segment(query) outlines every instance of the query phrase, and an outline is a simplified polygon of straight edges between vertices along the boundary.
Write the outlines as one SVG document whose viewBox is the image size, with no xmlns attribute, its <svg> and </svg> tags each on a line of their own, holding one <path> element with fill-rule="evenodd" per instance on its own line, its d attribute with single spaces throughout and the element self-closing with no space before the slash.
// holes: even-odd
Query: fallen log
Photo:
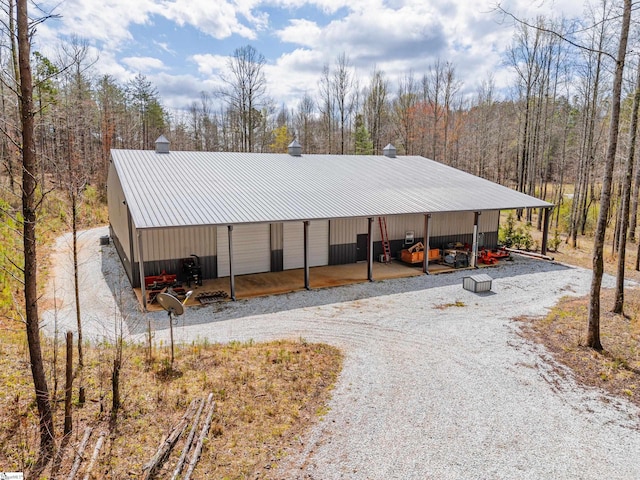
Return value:
<svg viewBox="0 0 640 480">
<path fill-rule="evenodd" d="M 91 435 L 93 428 L 88 426 L 85 430 L 83 437 L 80 443 L 76 452 L 73 465 L 71 470 L 66 480 L 74 480 L 75 476 L 79 470 L 83 457 L 84 451 Z"/>
<path fill-rule="evenodd" d="M 210 393 L 208 400 L 208 414 L 199 436 L 197 443 L 189 463 L 189 467 L 182 480 L 189 480 L 196 466 L 200 456 L 205 439 L 208 433 L 215 409 L 216 404 L 212 400 L 213 395 Z"/>
<path fill-rule="evenodd" d="M 185 461 L 194 439 L 198 424 L 199 424 L 201 414 L 204 407 L 205 403 L 204 399 L 199 399 L 199 406 L 193 421 L 191 429 L 184 446 L 183 450 L 174 470 L 171 480 L 177 480 L 182 470 Z M 213 393 L 210 393 L 206 403 L 209 404 L 212 399 Z"/>
<path fill-rule="evenodd" d="M 89 480 L 91 475 L 92 470 L 95 465 L 101 449 L 104 443 L 104 439 L 106 436 L 106 431 L 102 431 L 97 441 L 91 458 L 89 464 L 85 473 L 84 480 Z"/>
<path fill-rule="evenodd" d="M 178 423 L 172 429 L 169 434 L 161 443 L 156 452 L 149 462 L 143 466 L 144 476 L 144 480 L 150 480 L 156 475 L 167 459 L 178 440 L 186 429 L 194 413 L 197 400 L 193 400 L 189 406 L 186 412 Z"/>
<path fill-rule="evenodd" d="M 505 250 L 510 252 L 527 256 L 534 258 L 537 258 L 552 261 L 554 260 L 554 257 L 552 257 L 535 252 L 528 251 L 511 248 L 505 248 Z"/>
</svg>

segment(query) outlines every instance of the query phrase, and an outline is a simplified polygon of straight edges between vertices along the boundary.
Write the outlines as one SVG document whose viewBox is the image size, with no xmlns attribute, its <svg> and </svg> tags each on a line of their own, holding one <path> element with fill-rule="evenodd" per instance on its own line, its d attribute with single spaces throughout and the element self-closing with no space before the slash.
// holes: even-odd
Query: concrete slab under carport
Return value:
<svg viewBox="0 0 640 480">
<path fill-rule="evenodd" d="M 245 299 L 255 297 L 287 293 L 295 291 L 304 290 L 304 269 L 297 269 L 278 272 L 268 272 L 235 276 L 236 299 Z M 310 268 L 310 288 L 315 289 L 367 282 L 367 262 L 360 263 L 314 267 Z M 373 266 L 373 280 L 383 280 L 423 275 L 422 265 L 411 266 L 397 261 L 393 261 L 387 264 L 375 262 Z M 198 293 L 223 291 L 230 295 L 229 276 L 220 278 L 204 280 L 203 285 L 198 287 L 192 286 L 193 296 L 187 301 L 186 306 L 201 305 L 197 298 Z M 446 266 L 433 264 L 429 267 L 431 273 L 453 270 Z M 149 311 L 158 311 L 162 308 L 156 303 L 146 305 Z M 137 287 L 134 291 L 141 304 L 141 290 Z"/>
</svg>

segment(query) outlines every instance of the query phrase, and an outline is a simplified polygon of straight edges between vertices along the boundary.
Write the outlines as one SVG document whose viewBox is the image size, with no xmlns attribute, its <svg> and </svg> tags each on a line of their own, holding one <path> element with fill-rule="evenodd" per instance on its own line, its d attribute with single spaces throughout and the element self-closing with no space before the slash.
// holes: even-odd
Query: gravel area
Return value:
<svg viewBox="0 0 640 480">
<path fill-rule="evenodd" d="M 299 452 L 292 453 L 277 472 L 282 478 L 319 479 L 538 479 L 543 478 L 640 479 L 640 415 L 640 410 L 632 404 L 595 389 L 578 386 L 567 371 L 555 363 L 544 349 L 518 336 L 518 324 L 511 319 L 521 315 L 542 315 L 562 296 L 588 293 L 591 271 L 517 256 L 515 260 L 484 271 L 494 278 L 492 292 L 476 294 L 461 289 L 467 271 L 314 290 L 188 309 L 174 330 L 177 341 L 188 342 L 205 340 L 216 342 L 297 338 L 336 345 L 345 351 L 344 369 L 335 388 L 328 413 L 301 441 Z M 96 229 L 83 233 L 82 300 L 84 336 L 96 341 L 109 336 L 122 324 L 125 336 L 132 341 L 142 341 L 148 323 L 153 327 L 155 341 L 169 339 L 166 313 L 142 314 L 136 308 L 113 247 L 99 247 L 98 237 L 107 231 Z M 58 318 L 58 331 L 75 326 L 69 289 L 57 289 L 56 294 L 67 307 L 43 313 L 43 329 L 53 332 L 53 318 Z M 58 285 L 67 283 L 61 264 L 66 256 L 60 253 L 52 275 Z M 613 286 L 613 280 L 606 276 L 604 286 Z M 62 250 L 69 240 L 60 239 L 59 245 Z"/>
</svg>

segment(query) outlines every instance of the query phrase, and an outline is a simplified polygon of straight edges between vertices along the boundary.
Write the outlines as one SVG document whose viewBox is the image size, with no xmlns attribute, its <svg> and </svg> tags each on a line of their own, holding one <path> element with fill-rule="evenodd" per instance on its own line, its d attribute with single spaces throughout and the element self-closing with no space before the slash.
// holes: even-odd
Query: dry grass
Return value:
<svg viewBox="0 0 640 480">
<path fill-rule="evenodd" d="M 80 440 L 85 426 L 96 426 L 88 452 L 92 450 L 99 431 L 108 431 L 107 440 L 96 469 L 96 478 L 137 478 L 141 476 L 142 467 L 153 455 L 163 437 L 184 413 L 193 399 L 205 397 L 212 391 L 216 405 L 216 412 L 201 459 L 194 474 L 196 478 L 269 478 L 270 469 L 291 449 L 299 446 L 299 436 L 325 412 L 327 402 L 342 365 L 342 355 L 337 349 L 323 344 L 312 344 L 299 340 L 256 344 L 252 342 L 209 345 L 203 342 L 177 348 L 173 371 L 168 369 L 167 348 L 155 350 L 156 360 L 150 364 L 145 360 L 146 349 L 141 346 L 125 346 L 121 388 L 123 405 L 115 424 L 109 421 L 111 402 L 110 382 L 113 348 L 109 345 L 89 346 L 86 382 L 89 402 L 83 407 L 74 406 L 74 432 L 65 453 L 60 472 L 69 472 L 73 458 L 73 448 Z M 38 443 L 36 414 L 23 334 L 10 332 L 3 336 L 0 345 L 0 444 L 0 471 L 24 471 L 34 462 Z M 59 365 L 58 379 L 59 383 L 55 415 L 58 436 L 62 432 L 63 410 L 63 366 Z M 183 443 L 179 442 L 159 478 L 165 478 L 180 454 Z M 46 346 L 47 357 L 51 360 L 51 345 Z M 53 373 L 48 384 L 54 389 Z"/>
<path fill-rule="evenodd" d="M 614 302 L 614 292 L 610 290 L 603 290 L 601 300 L 601 340 L 605 351 L 599 353 L 585 346 L 587 333 L 588 305 L 589 301 L 588 297 L 562 299 L 556 307 L 543 319 L 525 318 L 524 335 L 546 346 L 556 359 L 574 372 L 576 379 L 586 385 L 600 387 L 613 394 L 624 397 L 640 405 L 640 289 L 625 289 L 625 316 L 611 313 Z M 577 248 L 572 247 L 563 241 L 556 252 L 549 253 L 556 261 L 589 269 L 592 268 L 593 239 L 589 237 L 579 237 Z M 634 243 L 628 243 L 625 265 L 625 278 L 640 282 L 640 272 L 634 270 L 638 245 Z M 610 239 L 605 246 L 604 269 L 606 273 L 615 276 L 617 268 L 617 257 L 612 254 Z M 533 237 L 539 241 L 540 233 L 532 230 Z"/>
<path fill-rule="evenodd" d="M 629 318 L 611 313 L 615 292 L 606 289 L 602 294 L 601 337 L 604 351 L 599 353 L 590 348 L 584 346 L 586 341 L 588 298 L 565 298 L 543 319 L 521 319 L 525 322 L 524 335 L 546 346 L 556 360 L 570 368 L 574 373 L 577 380 L 584 384 L 601 388 L 615 395 L 624 397 L 640 405 L 640 323 L 638 316 L 640 309 L 640 291 L 631 290 L 626 293 L 626 313 Z"/>
</svg>

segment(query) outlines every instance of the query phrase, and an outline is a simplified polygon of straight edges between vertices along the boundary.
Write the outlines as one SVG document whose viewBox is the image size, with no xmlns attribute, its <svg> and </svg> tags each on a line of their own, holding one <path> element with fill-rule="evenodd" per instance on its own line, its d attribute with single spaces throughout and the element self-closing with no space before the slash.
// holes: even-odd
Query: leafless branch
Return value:
<svg viewBox="0 0 640 480">
<path fill-rule="evenodd" d="M 15 141 L 9 133 L 5 130 L 4 126 L 0 125 L 0 131 L 18 150 L 22 150 L 22 145 L 21 145 Z"/>
<path fill-rule="evenodd" d="M 528 22 L 517 17 L 513 14 L 502 7 L 499 2 L 494 9 L 498 11 L 514 20 L 516 22 L 527 27 L 535 29 L 542 32 L 550 34 L 557 37 L 571 45 L 581 50 L 603 55 L 609 58 L 615 62 L 617 62 L 615 56 L 605 51 L 588 47 L 580 44 L 572 40 L 565 35 L 552 29 L 537 25 L 533 25 Z"/>
<path fill-rule="evenodd" d="M 5 267 L 4 266 L 0 266 L 0 270 L 1 269 L 7 274 L 22 285 L 24 285 L 24 280 L 15 275 L 15 274 Z"/>
</svg>

